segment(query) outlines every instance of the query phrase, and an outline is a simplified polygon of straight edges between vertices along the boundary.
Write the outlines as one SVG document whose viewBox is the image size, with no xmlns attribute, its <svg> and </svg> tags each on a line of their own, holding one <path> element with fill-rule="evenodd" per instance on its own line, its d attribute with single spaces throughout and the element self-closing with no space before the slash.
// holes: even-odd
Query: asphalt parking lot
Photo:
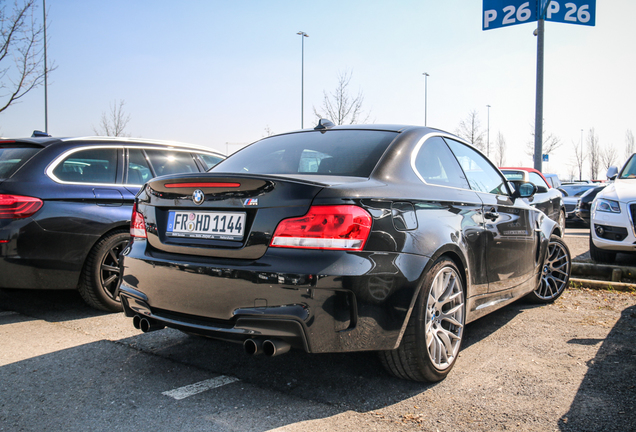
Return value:
<svg viewBox="0 0 636 432">
<path fill-rule="evenodd" d="M 467 326 L 466 337 L 457 365 L 445 381 L 435 384 L 412 383 L 387 376 L 374 353 L 310 355 L 295 351 L 275 358 L 247 357 L 238 345 L 189 336 L 172 329 L 142 334 L 121 314 L 108 314 L 89 309 L 75 292 L 57 292 L 0 290 L 0 431 L 160 430 L 261 431 L 277 429 L 289 431 L 437 430 L 442 431 L 506 430 L 619 431 L 633 430 L 636 423 L 636 298 L 634 294 L 582 289 L 569 289 L 556 303 L 542 307 L 519 301 Z M 567 243 L 579 244 L 584 236 L 567 231 Z M 576 245 L 571 247 L 573 258 L 581 255 Z"/>
</svg>

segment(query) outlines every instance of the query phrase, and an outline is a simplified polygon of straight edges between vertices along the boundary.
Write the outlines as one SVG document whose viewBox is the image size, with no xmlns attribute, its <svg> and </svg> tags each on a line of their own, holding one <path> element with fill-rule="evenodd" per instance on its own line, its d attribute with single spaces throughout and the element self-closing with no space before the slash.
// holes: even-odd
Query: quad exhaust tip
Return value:
<svg viewBox="0 0 636 432">
<path fill-rule="evenodd" d="M 141 317 L 140 315 L 135 315 L 133 318 L 133 327 L 140 330 L 144 333 L 164 329 L 165 327 L 164 325 L 153 319 L 145 317 Z"/>
</svg>

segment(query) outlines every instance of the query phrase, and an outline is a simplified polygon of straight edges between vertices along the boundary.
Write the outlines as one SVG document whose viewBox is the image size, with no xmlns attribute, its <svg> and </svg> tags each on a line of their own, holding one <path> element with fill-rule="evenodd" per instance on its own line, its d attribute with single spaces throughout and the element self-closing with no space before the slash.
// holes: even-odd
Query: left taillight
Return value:
<svg viewBox="0 0 636 432">
<path fill-rule="evenodd" d="M 146 234 L 145 223 L 143 215 L 137 209 L 137 203 L 134 203 L 132 212 L 130 229 L 130 233 L 131 237 L 138 238 L 147 238 Z"/>
<path fill-rule="evenodd" d="M 295 218 L 285 219 L 280 222 L 274 233 L 270 246 L 275 247 L 314 249 L 345 250 L 352 250 L 357 251 L 363 249 L 371 230 L 372 224 L 372 218 L 368 212 L 360 207 L 349 205 L 337 205 L 333 206 L 312 206 L 305 216 Z"/>
<path fill-rule="evenodd" d="M 0 194 L 0 219 L 17 219 L 30 217 L 38 211 L 42 207 L 43 203 L 40 199 L 32 197 L 22 196 L 16 195 Z"/>
</svg>

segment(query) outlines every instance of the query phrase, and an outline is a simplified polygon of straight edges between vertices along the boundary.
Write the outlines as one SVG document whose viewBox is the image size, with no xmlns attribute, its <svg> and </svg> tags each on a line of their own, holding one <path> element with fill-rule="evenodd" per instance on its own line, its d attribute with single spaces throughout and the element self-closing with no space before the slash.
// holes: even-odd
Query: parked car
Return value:
<svg viewBox="0 0 636 432">
<path fill-rule="evenodd" d="M 279 355 L 294 347 L 310 353 L 343 352 L 376 350 L 389 373 L 406 379 L 436 381 L 443 379 L 455 364 L 464 334 L 464 325 L 522 297 L 541 302 L 553 302 L 568 284 L 571 261 L 557 224 L 522 199 L 531 198 L 538 188 L 528 182 L 514 189 L 485 156 L 459 138 L 438 130 L 412 126 L 337 126 L 322 120 L 315 129 L 271 136 L 242 149 L 204 174 L 171 175 L 150 180 L 135 200 L 131 224 L 132 243 L 122 252 L 122 281 L 120 292 L 125 313 L 143 333 L 168 327 L 242 344 L 248 354 Z"/>
<path fill-rule="evenodd" d="M 530 182 L 537 186 L 537 192 L 531 197 L 527 199 L 528 203 L 542 211 L 553 220 L 559 224 L 561 231 L 565 231 L 566 212 L 566 208 L 563 202 L 563 196 L 561 191 L 551 186 L 541 172 L 533 168 L 521 167 L 502 167 L 501 170 L 505 177 L 515 185 L 525 182 Z"/>
<path fill-rule="evenodd" d="M 617 252 L 636 252 L 636 238 L 634 224 L 636 213 L 636 154 L 633 154 L 619 172 L 618 167 L 612 166 L 607 170 L 607 178 L 614 181 L 597 193 L 592 205 L 590 219 L 590 254 L 593 261 L 609 263 L 614 262 Z"/>
<path fill-rule="evenodd" d="M 542 176 L 547 182 L 551 188 L 559 189 L 561 187 L 562 183 L 559 178 L 557 174 L 543 173 L 542 172 Z"/>
<path fill-rule="evenodd" d="M 571 184 L 562 184 L 560 189 L 563 195 L 563 200 L 566 212 L 566 222 L 576 223 L 579 222 L 584 222 L 576 215 L 576 210 L 581 196 L 591 189 L 597 188 L 597 185 L 593 183 L 573 183 Z"/>
<path fill-rule="evenodd" d="M 129 229 L 133 200 L 142 185 L 155 176 L 183 172 L 205 172 L 225 157 L 200 146 L 137 139 L 32 137 L 21 139 L 0 139 L 0 276 L 0 288 L 59 289 L 77 289 L 88 304 L 99 309 L 110 311 L 122 310 L 117 294 L 120 276 L 119 267 L 119 254 L 129 240 Z"/>
<path fill-rule="evenodd" d="M 594 183 L 595 187 L 583 193 L 577 203 L 577 206 L 575 210 L 576 216 L 581 221 L 588 226 L 590 225 L 590 212 L 593 201 L 598 193 L 605 188 L 608 184 L 603 184 L 599 185 L 596 183 Z"/>
</svg>

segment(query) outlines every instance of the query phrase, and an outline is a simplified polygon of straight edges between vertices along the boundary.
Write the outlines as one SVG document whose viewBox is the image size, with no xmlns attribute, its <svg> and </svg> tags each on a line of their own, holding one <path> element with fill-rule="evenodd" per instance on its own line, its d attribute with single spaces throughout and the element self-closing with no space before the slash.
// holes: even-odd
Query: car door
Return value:
<svg viewBox="0 0 636 432">
<path fill-rule="evenodd" d="M 531 278 L 534 272 L 536 251 L 538 246 L 538 236 L 534 228 L 534 210 L 521 199 L 512 199 L 505 179 L 500 173 L 486 158 L 474 149 L 457 141 L 446 138 L 445 139 L 461 166 L 472 189 L 476 192 L 483 204 L 482 210 L 483 222 L 487 237 L 485 248 L 486 270 L 488 277 L 488 292 L 495 292 L 513 288 Z"/>
</svg>

